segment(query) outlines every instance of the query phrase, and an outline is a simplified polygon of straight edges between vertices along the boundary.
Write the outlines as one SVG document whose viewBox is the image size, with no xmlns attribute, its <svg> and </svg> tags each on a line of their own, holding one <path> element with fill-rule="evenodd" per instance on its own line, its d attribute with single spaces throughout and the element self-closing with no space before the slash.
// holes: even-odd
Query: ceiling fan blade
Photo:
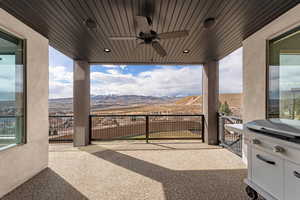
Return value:
<svg viewBox="0 0 300 200">
<path fill-rule="evenodd" d="M 182 31 L 167 32 L 158 34 L 158 38 L 163 39 L 170 39 L 175 38 L 184 37 L 188 36 L 189 32 L 186 30 Z"/>
<path fill-rule="evenodd" d="M 143 32 L 149 32 L 150 30 L 150 25 L 148 20 L 147 17 L 143 16 L 135 16 L 135 19 L 138 30 L 142 31 Z"/>
<path fill-rule="evenodd" d="M 109 37 L 109 40 L 135 40 L 138 38 L 136 37 Z"/>
<path fill-rule="evenodd" d="M 138 43 L 132 51 L 132 53 L 133 55 L 138 54 L 141 52 L 146 45 L 144 42 L 139 42 L 141 43 Z"/>
<path fill-rule="evenodd" d="M 157 53 L 162 57 L 166 56 L 167 54 L 163 47 L 161 46 L 159 42 L 155 41 L 153 41 L 152 44 L 152 46 Z"/>
</svg>

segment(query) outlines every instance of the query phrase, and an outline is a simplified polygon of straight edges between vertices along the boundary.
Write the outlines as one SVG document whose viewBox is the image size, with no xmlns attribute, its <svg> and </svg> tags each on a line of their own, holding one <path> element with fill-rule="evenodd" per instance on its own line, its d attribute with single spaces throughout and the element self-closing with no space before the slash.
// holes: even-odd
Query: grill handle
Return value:
<svg viewBox="0 0 300 200">
<path fill-rule="evenodd" d="M 276 163 L 273 161 L 268 160 L 262 157 L 262 156 L 258 154 L 256 155 L 257 159 L 258 159 L 262 161 L 271 165 L 275 165 Z"/>
<path fill-rule="evenodd" d="M 300 179 L 300 173 L 296 171 L 292 172 L 294 173 L 294 176 Z"/>
</svg>

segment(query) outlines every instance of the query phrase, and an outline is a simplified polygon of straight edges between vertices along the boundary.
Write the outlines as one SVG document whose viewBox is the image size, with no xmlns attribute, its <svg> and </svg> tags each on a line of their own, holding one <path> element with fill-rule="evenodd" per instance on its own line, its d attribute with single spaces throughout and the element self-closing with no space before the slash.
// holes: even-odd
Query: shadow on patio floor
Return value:
<svg viewBox="0 0 300 200">
<path fill-rule="evenodd" d="M 247 173 L 246 169 L 209 170 L 171 170 L 127 155 L 110 150 L 106 150 L 104 151 L 94 152 L 93 155 L 136 173 L 152 179 L 161 183 L 163 187 L 165 198 L 167 200 L 177 200 L 181 199 L 188 200 L 199 200 L 197 199 L 206 200 L 247 199 L 244 189 L 243 179 Z"/>
<path fill-rule="evenodd" d="M 1 200 L 87 200 L 88 198 L 82 194 L 66 181 L 59 175 L 49 168 L 47 168 L 41 172 L 28 181 L 23 184 L 16 189 L 4 196 Z"/>
<path fill-rule="evenodd" d="M 122 152 L 131 151 L 184 151 L 205 150 L 212 150 L 223 149 L 223 147 L 217 146 L 200 146 L 204 144 L 201 142 L 158 142 L 152 141 L 148 143 L 138 143 L 130 142 L 127 144 L 123 145 L 122 142 L 118 143 L 100 142 L 94 142 L 90 145 L 86 147 L 79 148 L 80 150 L 85 151 L 90 153 L 99 150 L 100 145 L 104 149 L 112 149 L 112 150 L 117 152 L 122 151 Z M 57 152 L 57 149 L 54 150 Z M 65 151 L 65 149 L 62 150 Z"/>
</svg>

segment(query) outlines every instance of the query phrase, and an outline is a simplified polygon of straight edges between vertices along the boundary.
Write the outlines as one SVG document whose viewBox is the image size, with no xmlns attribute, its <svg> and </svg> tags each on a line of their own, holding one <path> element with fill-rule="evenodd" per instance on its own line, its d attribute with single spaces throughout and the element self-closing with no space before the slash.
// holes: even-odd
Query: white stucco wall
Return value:
<svg viewBox="0 0 300 200">
<path fill-rule="evenodd" d="M 19 37 L 27 40 L 27 57 L 26 55 L 27 69 L 27 144 L 14 147 L 1 151 L 0 152 L 0 198 L 5 194 L 21 184 L 48 166 L 48 161 L 48 40 L 12 16 L 2 9 L 0 9 L 0 28 L 5 30 Z"/>
<path fill-rule="evenodd" d="M 299 4 L 260 30 L 243 41 L 243 109 L 243 119 L 245 123 L 257 119 L 264 119 L 266 116 L 266 89 L 267 49 L 267 41 L 300 25 L 300 4 Z M 244 154 L 246 154 L 246 145 L 242 145 L 244 146 Z"/>
</svg>

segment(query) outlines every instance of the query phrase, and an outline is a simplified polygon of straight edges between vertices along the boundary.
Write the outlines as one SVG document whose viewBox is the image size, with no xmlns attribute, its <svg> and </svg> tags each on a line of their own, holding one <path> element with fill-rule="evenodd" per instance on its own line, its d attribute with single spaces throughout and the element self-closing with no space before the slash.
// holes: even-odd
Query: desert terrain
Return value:
<svg viewBox="0 0 300 200">
<path fill-rule="evenodd" d="M 202 96 L 188 96 L 180 98 L 181 97 L 158 97 L 130 95 L 125 95 L 119 96 L 114 95 L 110 96 L 91 96 L 91 114 L 104 114 L 108 115 L 121 114 L 160 114 L 164 115 L 171 114 L 202 114 Z M 72 115 L 72 98 L 67 98 L 65 99 L 57 99 L 49 100 L 49 113 L 52 115 Z M 227 102 L 233 115 L 240 117 L 242 112 L 241 102 L 242 100 L 242 94 L 220 94 L 219 99 L 220 103 Z"/>
</svg>

